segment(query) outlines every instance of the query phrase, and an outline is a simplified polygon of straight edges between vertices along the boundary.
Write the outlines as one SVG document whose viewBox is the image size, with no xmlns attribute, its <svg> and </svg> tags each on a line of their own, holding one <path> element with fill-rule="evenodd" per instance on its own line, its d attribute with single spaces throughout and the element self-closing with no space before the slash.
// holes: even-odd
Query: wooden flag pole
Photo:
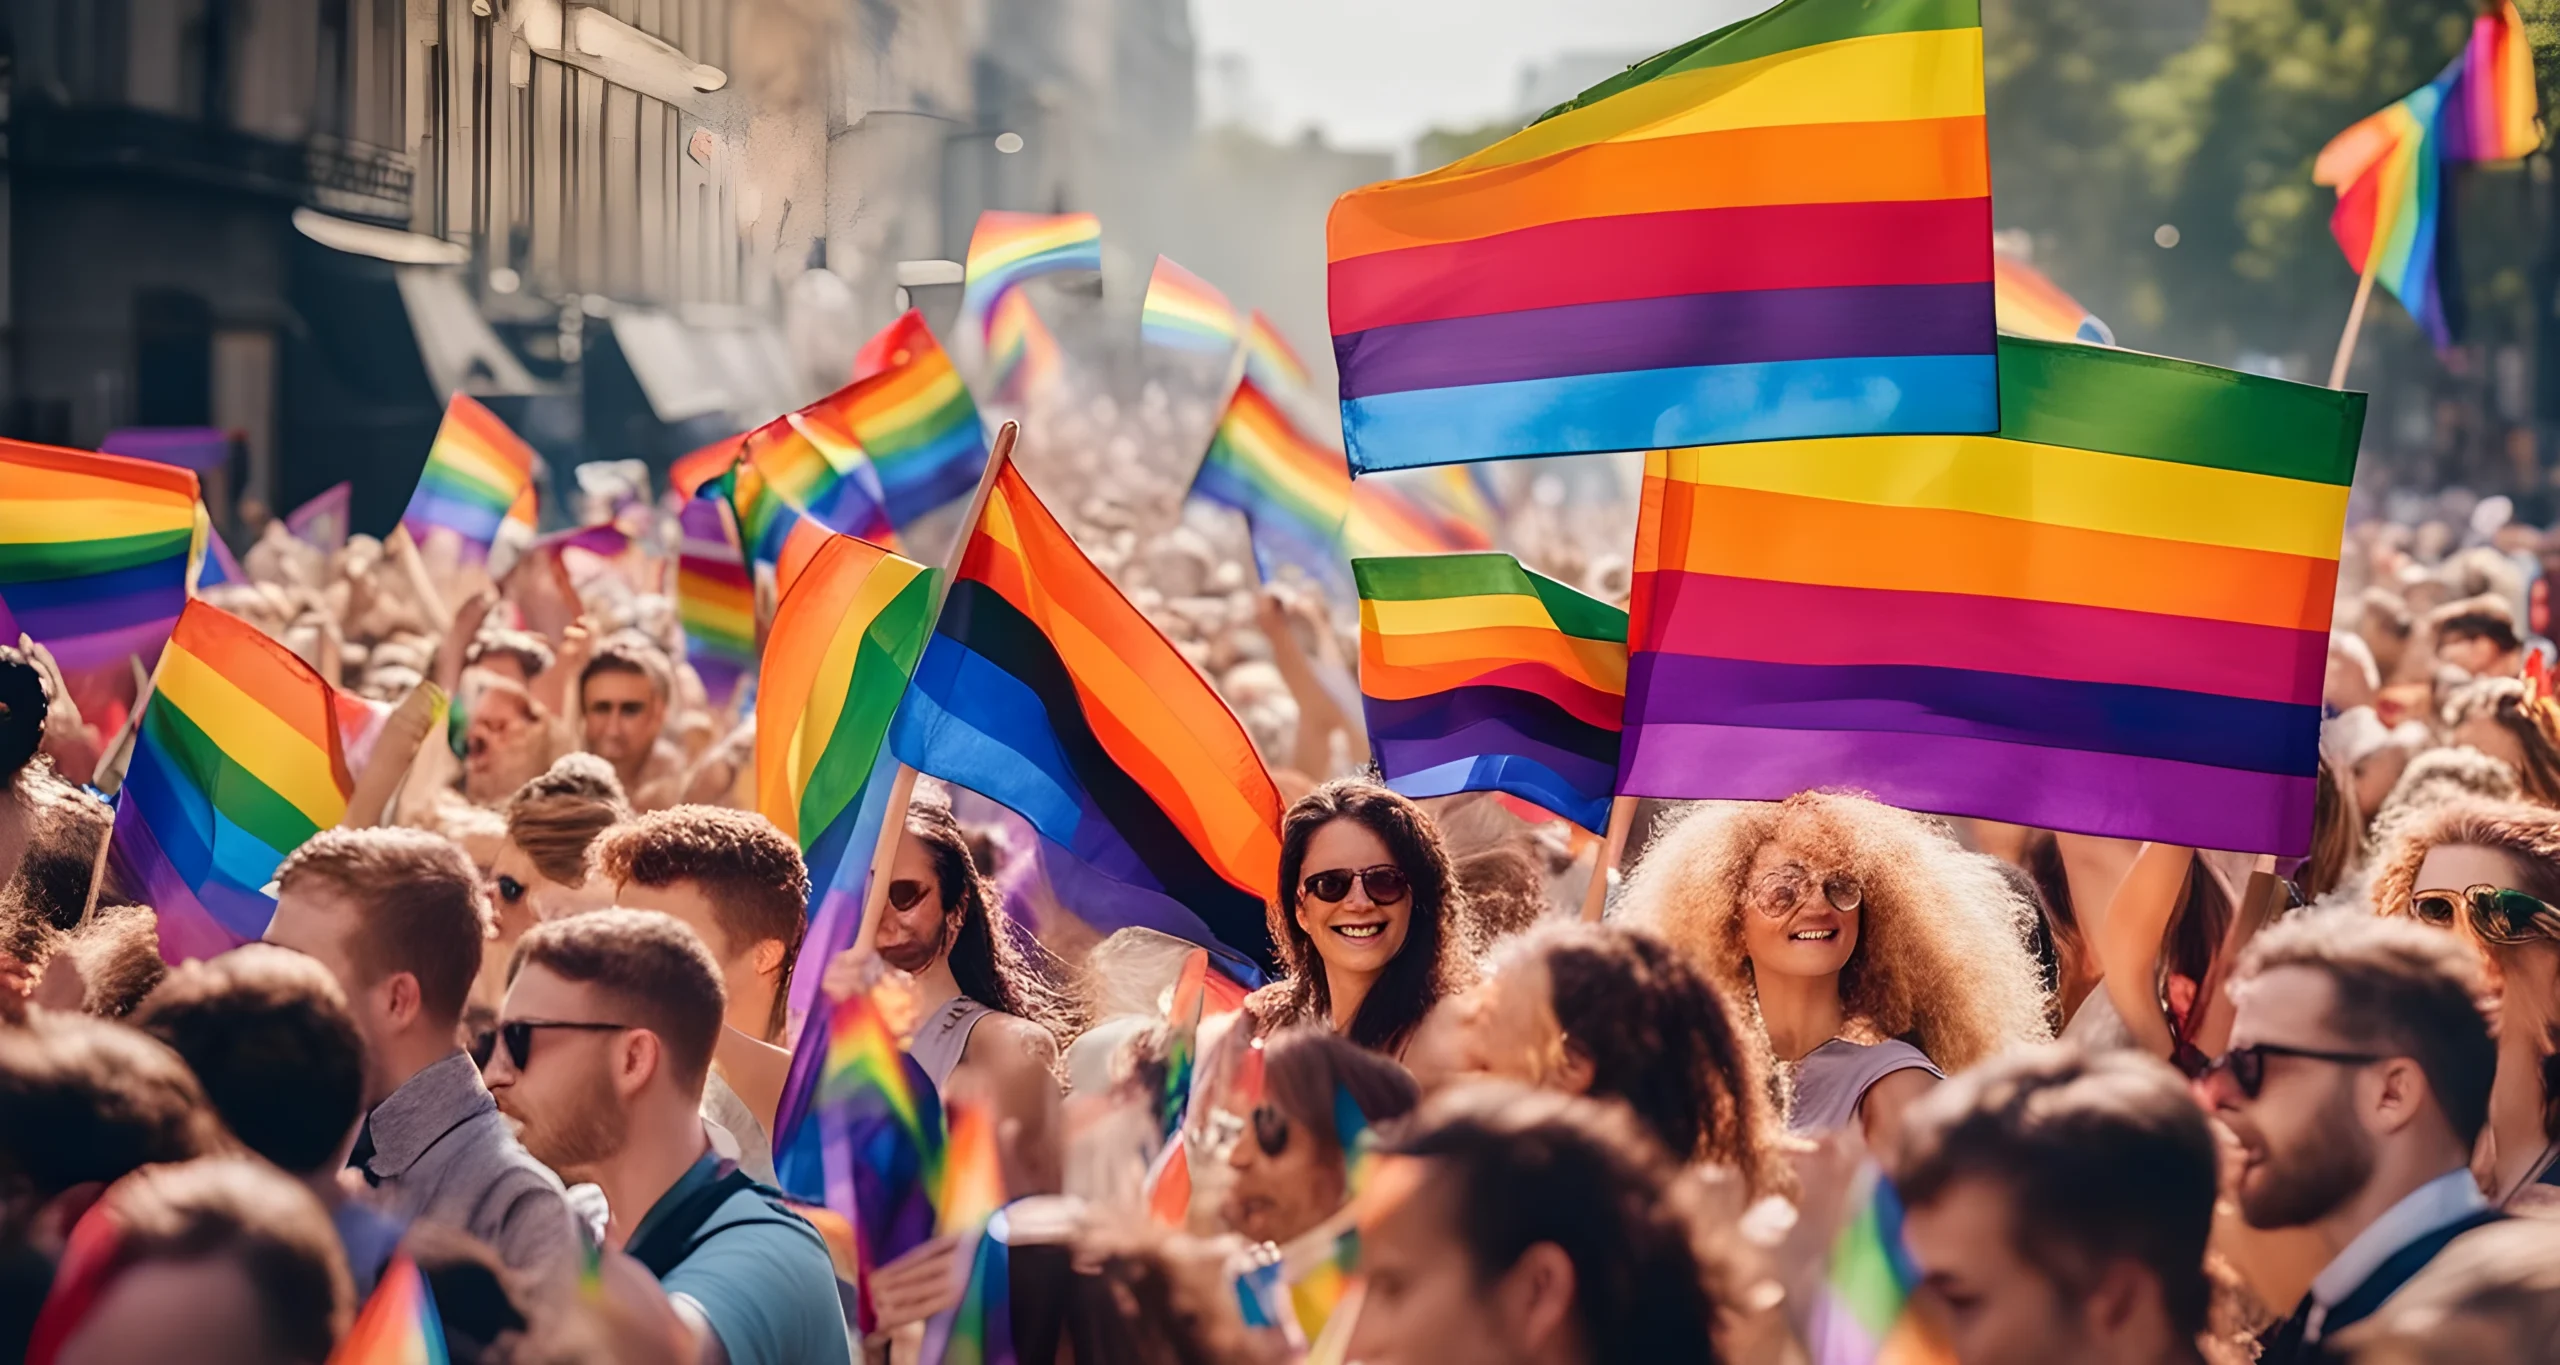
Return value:
<svg viewBox="0 0 2560 1365">
<path fill-rule="evenodd" d="M 1599 922 L 1605 909 L 1610 874 L 1619 863 L 1630 832 L 1638 797 L 1621 795 L 1613 798 L 1605 837 L 1595 857 L 1595 864 L 1583 906 L 1583 919 L 1589 922 Z"/>
<path fill-rule="evenodd" d="M 2375 282 L 2380 252 L 2378 244 L 2369 250 L 2367 266 L 2361 276 L 2328 380 L 2328 387 L 2342 391 L 2354 355 Z"/>
<path fill-rule="evenodd" d="M 869 953 L 874 943 L 880 910 L 886 900 L 889 877 L 904 832 L 917 772 L 901 762 L 893 779 L 879 836 L 871 858 L 862 914 L 851 950 L 858 956 Z M 987 464 L 941 570 L 930 587 L 928 622 L 937 622 L 942 604 L 990 499 L 995 482 L 1009 462 L 1019 434 L 1018 421 L 1003 421 L 992 443 Z"/>
</svg>

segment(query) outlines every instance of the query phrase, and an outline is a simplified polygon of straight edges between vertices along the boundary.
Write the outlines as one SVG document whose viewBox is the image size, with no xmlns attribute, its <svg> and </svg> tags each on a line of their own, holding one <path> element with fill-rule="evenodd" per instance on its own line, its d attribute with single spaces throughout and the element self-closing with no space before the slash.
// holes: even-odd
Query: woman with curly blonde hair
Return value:
<svg viewBox="0 0 2560 1365">
<path fill-rule="evenodd" d="M 1655 839 L 1626 893 L 1627 917 L 1679 945 L 1726 988 L 1755 1002 L 1762 1035 L 1791 1080 L 1788 1128 L 1813 1133 L 1859 1122 L 1873 1146 L 1887 1149 L 1898 1133 L 1901 1109 L 1941 1077 L 2014 1044 L 2048 1037 L 2043 995 L 2026 938 L 2035 912 L 1990 860 L 1970 854 L 1921 818 L 1851 793 L 1805 792 L 1776 804 L 1715 803 L 1699 807 Z"/>
</svg>

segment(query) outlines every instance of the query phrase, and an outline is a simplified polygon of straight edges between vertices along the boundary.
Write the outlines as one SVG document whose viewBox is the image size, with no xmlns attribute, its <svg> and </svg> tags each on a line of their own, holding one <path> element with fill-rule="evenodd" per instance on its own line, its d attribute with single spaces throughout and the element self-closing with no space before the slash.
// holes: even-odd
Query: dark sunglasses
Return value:
<svg viewBox="0 0 2560 1365">
<path fill-rule="evenodd" d="M 889 908 L 902 915 L 916 908 L 916 902 L 924 899 L 924 893 L 932 889 L 931 885 L 911 877 L 901 877 L 896 881 L 889 883 Z"/>
<path fill-rule="evenodd" d="M 2560 939 L 2560 913 L 2541 900 L 2521 891 L 2482 884 L 2457 892 L 2446 890 L 2419 891 L 2412 895 L 2412 913 L 2421 921 L 2440 928 L 2451 928 L 2467 908 L 2470 926 L 2483 940 L 2509 946 L 2539 939 Z"/>
<path fill-rule="evenodd" d="M 1274 1105 L 1266 1103 L 1257 1106 L 1251 1116 L 1251 1126 L 1254 1140 L 1266 1158 L 1279 1158 L 1288 1148 L 1292 1125 L 1284 1112 Z"/>
<path fill-rule="evenodd" d="M 2205 1066 L 2197 1079 L 2208 1082 L 2218 1074 L 2227 1074 L 2244 1097 L 2253 1100 L 2259 1097 L 2265 1078 L 2266 1059 L 2270 1057 L 2290 1057 L 2348 1066 L 2369 1065 L 2386 1059 L 2383 1055 L 2327 1051 L 2261 1043 L 2231 1049 Z"/>
<path fill-rule="evenodd" d="M 476 1033 L 468 1050 L 476 1065 L 484 1070 L 501 1043 L 514 1068 L 521 1070 L 529 1065 L 534 1037 L 538 1030 L 550 1029 L 595 1032 L 617 1032 L 633 1027 L 614 1023 L 527 1020 L 504 1022 Z"/>
<path fill-rule="evenodd" d="M 499 899 L 510 906 L 522 903 L 528 889 L 525 884 L 508 875 L 500 874 L 494 878 L 494 888 Z"/>
<path fill-rule="evenodd" d="M 1363 887 L 1370 902 L 1380 906 L 1396 904 L 1404 900 L 1410 890 L 1410 880 L 1400 868 L 1388 864 L 1361 870 L 1332 869 L 1315 873 L 1304 878 L 1302 889 L 1304 894 L 1327 904 L 1339 903 L 1347 897 L 1355 880 Z"/>
</svg>

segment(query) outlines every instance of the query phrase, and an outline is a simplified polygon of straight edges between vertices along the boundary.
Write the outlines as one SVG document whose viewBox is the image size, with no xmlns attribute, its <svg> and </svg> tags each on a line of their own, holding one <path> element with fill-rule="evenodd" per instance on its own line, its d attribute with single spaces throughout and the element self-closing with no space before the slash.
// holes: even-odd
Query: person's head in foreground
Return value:
<svg viewBox="0 0 2560 1365">
<path fill-rule="evenodd" d="M 662 653 L 640 635 L 625 632 L 605 640 L 583 666 L 579 681 L 579 703 L 584 749 L 612 763 L 627 790 L 638 783 L 665 727 L 673 673 Z"/>
<path fill-rule="evenodd" d="M 485 1077 L 501 1111 L 521 1124 L 526 1150 L 571 1183 L 595 1179 L 614 1195 L 616 1181 L 600 1178 L 600 1167 L 622 1154 L 638 1132 L 653 1142 L 688 1131 L 700 1141 L 699 1107 L 724 1008 L 718 965 L 695 932 L 674 916 L 650 911 L 611 908 L 539 925 L 522 939 Z M 648 1209 L 616 1207 L 627 1233 Z"/>
<path fill-rule="evenodd" d="M 1269 913 L 1271 936 L 1289 976 L 1255 999 L 1257 1017 L 1327 1026 L 1365 1047 L 1395 1055 L 1464 970 L 1451 930 L 1455 885 L 1452 867 L 1434 822 L 1415 802 L 1372 781 L 1346 777 L 1324 784 L 1292 804 L 1283 818 L 1278 900 Z"/>
<path fill-rule="evenodd" d="M 1806 792 L 1779 803 L 1718 803 L 1700 807 L 1658 836 L 1641 861 L 1626 894 L 1626 922 L 1660 932 L 1738 999 L 1756 999 L 1778 1061 L 1799 1063 L 1830 1044 L 1907 1044 L 1937 1069 L 1952 1074 L 2016 1042 L 2041 1040 L 2048 1032 L 2038 968 L 2026 942 L 2037 911 L 1988 860 L 1969 855 L 1939 828 L 1911 814 L 1850 793 Z M 1821 1130 L 1861 1118 L 1876 1132 L 1863 1092 L 1882 1076 L 1864 1075 L 1833 1104 L 1816 1105 L 1815 1068 L 1799 1065 L 1790 1128 Z"/>
<path fill-rule="evenodd" d="M 2368 1319 L 2341 1333 L 2336 1344 L 2357 1365 L 2553 1365 L 2560 1360 L 2560 1223 L 2544 1218 L 2518 1218 L 2467 1233 Z"/>
<path fill-rule="evenodd" d="M 338 983 L 323 966 L 308 957 L 268 944 L 251 944 L 214 958 L 183 964 L 138 1009 L 131 1022 L 177 1052 L 200 1081 L 214 1110 L 245 1147 L 283 1170 L 301 1176 L 330 1174 L 341 1167 L 363 1105 L 363 1042 Z"/>
<path fill-rule="evenodd" d="M 495 903 L 505 947 L 531 922 L 611 905 L 611 885 L 589 874 L 589 849 L 600 835 L 631 815 L 622 786 L 609 765 L 593 754 L 575 753 L 561 757 L 548 771 L 525 784 L 510 798 L 504 812 L 507 834 L 490 869 Z"/>
<path fill-rule="evenodd" d="M 329 1220 L 315 1195 L 287 1176 L 248 1158 L 212 1158 L 142 1169 L 111 1187 L 74 1232 L 52 1291 L 28 1344 L 28 1365 L 112 1365 L 181 1361 L 203 1365 L 324 1365 L 350 1318 L 352 1293 Z"/>
<path fill-rule="evenodd" d="M 2212 1338 L 2216 1289 L 2205 1265 L 2217 1186 L 2217 1153 L 2207 1119 L 2174 1069 L 2132 1049 L 2094 1053 L 2061 1043 L 2006 1054 L 1958 1075 L 1912 1104 L 1893 1175 L 1906 1210 L 1903 1234 L 1926 1287 L 1942 1304 L 1959 1365 L 2032 1365 L 2053 1360 L 2108 1365 L 2158 1365 L 2220 1357 L 2233 1343 Z"/>
<path fill-rule="evenodd" d="M 2456 1195 L 2485 1117 L 2497 1057 L 2488 1024 L 2479 1008 L 2476 957 L 2462 941 L 2409 920 L 2343 912 L 2304 912 L 2262 931 L 2239 959 L 2230 989 L 2235 1008 L 2229 1051 L 2209 1068 L 2200 1092 L 2239 1144 L 2241 1162 L 2234 1181 L 2239 1210 L 2255 1228 L 2315 1226 L 2341 1245 L 2409 1194 L 2440 1179 Z"/>
<path fill-rule="evenodd" d="M 1220 1211 L 1227 1227 L 1255 1241 L 1286 1242 L 1311 1230 L 1338 1211 L 1349 1196 L 1347 1147 L 1369 1126 L 1400 1118 L 1414 1108 L 1419 1096 L 1413 1079 L 1397 1064 L 1333 1034 L 1307 1025 L 1277 1032 L 1263 1043 L 1264 1093 L 1229 1152 L 1231 1180 Z"/>
<path fill-rule="evenodd" d="M 0 1252 L 56 1252 L 73 1224 L 106 1185 L 147 1164 L 182 1161 L 224 1149 L 229 1141 L 197 1080 L 176 1053 L 133 1028 L 75 1015 L 48 1013 L 0 1030 Z"/>
<path fill-rule="evenodd" d="M 723 978 L 729 1026 L 758 1041 L 779 1040 L 788 1007 L 788 985 L 806 928 L 809 893 L 808 875 L 797 845 L 768 820 L 755 813 L 688 804 L 646 814 L 606 831 L 593 847 L 593 877 L 612 892 L 612 903 L 626 908 L 662 911 L 688 924 L 715 955 Z"/>
<path fill-rule="evenodd" d="M 945 801 L 919 798 L 908 809 L 905 834 L 895 855 L 874 946 L 886 964 L 919 977 L 930 974 L 938 964 L 946 964 L 961 996 L 1043 1027 L 1062 1045 L 1074 1035 L 1075 1004 L 1032 964 L 997 906 L 997 895 L 972 853 L 969 835 Z"/>
<path fill-rule="evenodd" d="M 390 828 L 323 830 L 286 858 L 277 874 L 278 902 L 263 939 L 314 958 L 336 978 L 367 1047 L 365 1104 L 378 1104 L 418 1072 L 457 1052 L 456 1031 L 489 934 L 490 914 L 473 864 L 453 843 L 424 831 Z"/>
<path fill-rule="evenodd" d="M 1372 1365 L 1557 1365 L 1648 1360 L 1718 1361 L 1717 1306 L 1696 1191 L 1619 1106 L 1489 1081 L 1466 1084 L 1436 1097 L 1387 1135 L 1370 1187 L 1362 1196 L 1360 1272 L 1367 1286 L 1349 1356 Z"/>
<path fill-rule="evenodd" d="M 1624 1102 L 1677 1162 L 1715 1162 L 1731 1167 L 1755 1190 L 1765 1190 L 1779 1177 L 1775 1151 L 1778 1129 L 1759 1038 L 1725 992 L 1668 943 L 1645 931 L 1575 920 L 1546 922 L 1496 947 L 1473 1020 L 1471 1056 L 1485 1072 L 1549 1088 Z"/>
</svg>

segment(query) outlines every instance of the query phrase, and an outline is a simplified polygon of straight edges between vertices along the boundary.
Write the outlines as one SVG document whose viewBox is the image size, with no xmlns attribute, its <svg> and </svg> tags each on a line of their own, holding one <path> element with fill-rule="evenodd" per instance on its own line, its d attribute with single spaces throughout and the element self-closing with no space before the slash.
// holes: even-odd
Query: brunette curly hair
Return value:
<svg viewBox="0 0 2560 1365">
<path fill-rule="evenodd" d="M 1435 1004 L 1464 985 L 1472 971 L 1455 932 L 1457 886 L 1454 871 L 1435 822 L 1415 801 L 1364 778 L 1342 778 L 1326 783 L 1294 802 L 1284 816 L 1276 898 L 1267 908 L 1268 929 L 1288 975 L 1255 993 L 1247 1005 L 1261 1032 L 1295 1023 L 1330 1026 L 1331 1002 L 1324 964 L 1312 938 L 1295 914 L 1307 848 L 1318 831 L 1335 820 L 1350 820 L 1376 835 L 1408 879 L 1411 914 L 1405 942 L 1342 1033 L 1364 1047 L 1396 1055 Z"/>
<path fill-rule="evenodd" d="M 1817 879 L 1846 875 L 1859 885 L 1864 896 L 1858 943 L 1838 980 L 1844 1012 L 1887 1037 L 1907 1039 L 1950 1074 L 2012 1045 L 2050 1036 L 2037 966 L 2027 945 L 2037 912 L 1987 860 L 1968 855 L 1940 827 L 1859 794 L 1815 790 L 1775 803 L 1705 803 L 1663 830 L 1642 857 L 1625 895 L 1625 921 L 1661 932 L 1731 992 L 1756 999 L 1743 932 L 1743 900 L 1754 855 L 1767 842 L 1785 840 Z"/>
</svg>

